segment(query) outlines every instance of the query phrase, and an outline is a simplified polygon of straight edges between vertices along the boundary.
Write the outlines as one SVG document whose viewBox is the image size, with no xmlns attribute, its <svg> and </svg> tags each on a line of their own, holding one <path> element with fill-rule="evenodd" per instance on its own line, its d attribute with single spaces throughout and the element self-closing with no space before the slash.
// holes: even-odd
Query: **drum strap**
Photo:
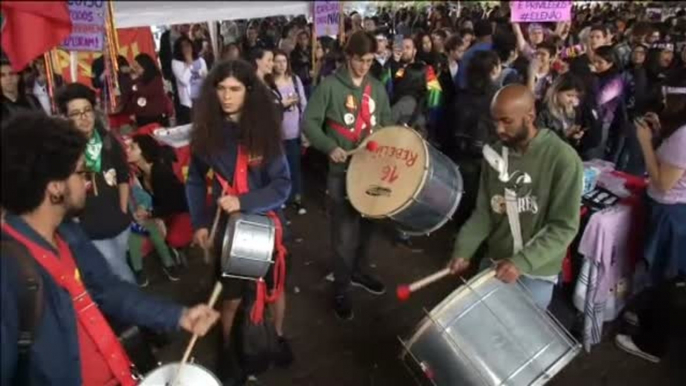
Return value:
<svg viewBox="0 0 686 386">
<path fill-rule="evenodd" d="M 520 252 L 523 248 L 523 241 L 521 232 L 521 228 L 517 206 L 517 196 L 515 191 L 508 188 L 504 188 L 506 211 L 513 241 L 513 254 Z M 509 151 L 507 147 L 503 146 L 502 151 L 502 156 L 488 145 L 484 145 L 483 150 L 484 158 L 492 168 L 498 172 L 499 180 L 504 183 L 508 182 L 510 178 L 509 171 Z"/>
<path fill-rule="evenodd" d="M 56 237 L 58 248 L 59 257 L 52 252 L 40 246 L 23 235 L 7 224 L 3 224 L 2 229 L 13 238 L 25 246 L 36 261 L 52 276 L 54 280 L 70 294 L 78 323 L 77 330 L 80 347 L 84 347 L 84 340 L 88 339 L 92 342 L 108 368 L 121 386 L 132 386 L 136 384 L 135 379 L 132 374 L 132 363 L 106 320 L 93 300 L 82 282 L 68 244 L 59 237 Z M 87 370 L 85 365 L 90 358 L 81 358 L 82 376 Z"/>
<path fill-rule="evenodd" d="M 354 129 L 348 129 L 346 126 L 342 125 L 335 121 L 329 119 L 327 122 L 329 126 L 335 130 L 349 141 L 356 143 L 361 139 L 363 132 L 371 132 L 372 128 L 371 119 L 370 103 L 369 103 L 371 96 L 371 85 L 369 82 L 365 87 L 363 92 L 361 104 L 355 123 Z"/>
<path fill-rule="evenodd" d="M 287 250 L 283 244 L 283 228 L 280 219 L 273 210 L 266 214 L 273 222 L 275 226 L 275 243 L 276 257 L 273 272 L 274 289 L 268 294 L 265 281 L 261 277 L 257 282 L 257 293 L 253 308 L 251 311 L 251 321 L 256 324 L 261 323 L 263 319 L 265 303 L 273 303 L 283 294 L 286 274 L 286 266 L 285 261 Z M 233 182 L 235 186 L 232 186 L 223 178 L 217 173 L 213 173 L 222 187 L 222 195 L 228 194 L 238 196 L 245 194 L 249 191 L 248 176 L 249 157 L 247 152 L 243 146 L 238 146 L 238 153 Z"/>
</svg>

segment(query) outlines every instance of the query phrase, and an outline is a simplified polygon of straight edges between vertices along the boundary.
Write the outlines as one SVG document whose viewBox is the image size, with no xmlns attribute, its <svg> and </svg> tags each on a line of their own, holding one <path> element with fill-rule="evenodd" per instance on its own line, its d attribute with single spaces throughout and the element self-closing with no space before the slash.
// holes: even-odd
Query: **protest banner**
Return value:
<svg viewBox="0 0 686 386">
<path fill-rule="evenodd" d="M 525 22 L 529 23 L 536 22 L 546 22 L 571 21 L 571 13 L 572 1 L 515 1 L 511 3 L 511 22 Z"/>
<path fill-rule="evenodd" d="M 314 24 L 316 37 L 325 36 L 333 36 L 339 33 L 340 11 L 340 1 L 314 1 Z"/>
<path fill-rule="evenodd" d="M 71 0 L 67 2 L 70 15 L 72 22 L 72 32 L 62 43 L 61 48 L 71 51 L 102 51 L 104 39 L 104 32 L 106 12 L 106 3 L 101 0 L 93 1 L 81 0 Z"/>
<path fill-rule="evenodd" d="M 148 27 L 141 27 L 139 28 L 129 28 L 117 29 L 119 44 L 119 54 L 125 57 L 130 64 L 136 56 L 141 53 L 147 53 L 156 60 L 156 51 L 151 29 Z M 76 52 L 76 62 L 78 67 L 76 81 L 90 87 L 92 74 L 91 71 L 92 62 L 103 54 L 100 52 Z M 70 69 L 70 52 L 63 49 L 57 49 L 57 59 L 54 64 L 55 66 L 55 72 L 61 75 L 66 79 L 71 80 Z"/>
</svg>

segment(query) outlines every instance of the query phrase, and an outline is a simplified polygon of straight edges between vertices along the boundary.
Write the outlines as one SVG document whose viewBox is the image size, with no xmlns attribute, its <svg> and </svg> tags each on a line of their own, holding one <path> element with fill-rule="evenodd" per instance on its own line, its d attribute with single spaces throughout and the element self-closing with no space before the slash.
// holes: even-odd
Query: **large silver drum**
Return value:
<svg viewBox="0 0 686 386">
<path fill-rule="evenodd" d="M 381 129 L 370 136 L 369 140 L 377 143 L 375 151 L 361 151 L 353 155 L 348 169 L 346 185 L 348 197 L 352 206 L 363 215 L 370 218 L 388 218 L 398 223 L 400 229 L 409 235 L 426 235 L 438 229 L 450 219 L 457 208 L 463 193 L 463 181 L 457 166 L 447 157 L 434 148 L 415 131 L 406 127 L 394 126 Z"/>
<path fill-rule="evenodd" d="M 187 363 L 182 369 L 177 382 L 175 386 L 221 386 L 222 384 L 209 370 L 197 364 Z M 138 386 L 169 386 L 173 381 L 177 373 L 179 363 L 170 363 L 157 368 L 145 376 Z"/>
<path fill-rule="evenodd" d="M 581 346 L 552 316 L 538 308 L 527 291 L 520 283 L 506 284 L 495 278 L 493 269 L 480 274 L 455 291 L 429 313 L 408 342 L 401 341 L 404 347 L 401 357 L 419 383 L 442 386 L 486 386 L 505 385 L 510 386 L 543 385 L 569 363 L 581 351 Z"/>
<path fill-rule="evenodd" d="M 275 238 L 275 227 L 273 222 L 268 216 L 234 213 L 229 217 L 221 246 L 221 264 L 223 276 L 254 280 L 260 279 L 266 275 L 273 261 L 273 257 Z"/>
</svg>

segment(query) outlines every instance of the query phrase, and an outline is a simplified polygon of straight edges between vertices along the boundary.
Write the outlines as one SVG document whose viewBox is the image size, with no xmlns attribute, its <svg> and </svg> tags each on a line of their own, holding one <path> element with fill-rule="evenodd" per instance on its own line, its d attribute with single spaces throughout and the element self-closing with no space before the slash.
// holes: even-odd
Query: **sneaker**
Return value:
<svg viewBox="0 0 686 386">
<path fill-rule="evenodd" d="M 278 351 L 275 353 L 274 362 L 276 366 L 284 368 L 289 367 L 293 363 L 294 359 L 294 355 L 289 342 L 286 338 L 282 337 L 278 337 Z"/>
<path fill-rule="evenodd" d="M 369 275 L 361 273 L 356 273 L 351 276 L 351 284 L 354 286 L 360 287 L 364 289 L 370 293 L 376 295 L 382 295 L 386 292 L 386 288 L 384 284 L 377 279 Z"/>
<path fill-rule="evenodd" d="M 641 350 L 636 346 L 632 339 L 629 335 L 618 334 L 615 338 L 615 342 L 618 348 L 630 354 L 651 362 L 654 363 L 660 363 L 660 358 L 648 353 Z"/>
<path fill-rule="evenodd" d="M 353 319 L 354 315 L 350 298 L 348 294 L 344 294 L 338 295 L 334 298 L 334 310 L 337 317 L 341 320 L 345 321 L 349 321 Z"/>
<path fill-rule="evenodd" d="M 163 267 L 163 270 L 169 280 L 174 282 L 180 280 L 179 275 L 178 265 L 174 265 L 167 267 Z"/>
<path fill-rule="evenodd" d="M 297 202 L 296 201 L 293 205 L 296 210 L 298 215 L 303 215 L 307 214 L 307 210 L 305 208 L 301 203 Z"/>
<path fill-rule="evenodd" d="M 148 278 L 144 271 L 142 270 L 140 271 L 134 271 L 135 280 L 139 287 L 144 287 L 148 286 L 149 282 Z"/>
</svg>

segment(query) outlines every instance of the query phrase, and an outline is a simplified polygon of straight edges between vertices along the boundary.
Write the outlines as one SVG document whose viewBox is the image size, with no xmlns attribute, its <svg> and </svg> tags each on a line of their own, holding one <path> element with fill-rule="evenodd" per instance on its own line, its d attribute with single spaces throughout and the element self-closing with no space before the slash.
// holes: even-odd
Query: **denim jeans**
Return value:
<svg viewBox="0 0 686 386">
<path fill-rule="evenodd" d="M 301 162 L 301 141 L 299 137 L 294 139 L 286 140 L 284 142 L 284 147 L 290 171 L 292 186 L 290 196 L 288 201 L 291 202 L 300 198 L 302 191 Z"/>
<path fill-rule="evenodd" d="M 134 275 L 126 260 L 126 255 L 128 247 L 128 241 L 130 234 L 130 228 L 128 227 L 122 232 L 113 238 L 100 240 L 92 240 L 93 243 L 103 256 L 109 265 L 113 273 L 123 280 L 128 282 L 135 283 Z"/>
<path fill-rule="evenodd" d="M 547 309 L 552 299 L 554 287 L 556 283 L 548 280 L 538 279 L 523 275 L 520 274 L 519 281 L 528 291 L 534 302 L 543 310 Z M 487 259 L 483 259 L 479 267 L 479 271 L 484 271 L 492 266 L 491 262 Z"/>
<path fill-rule="evenodd" d="M 331 239 L 333 254 L 333 262 L 334 284 L 336 294 L 343 293 L 349 289 L 352 274 L 359 272 L 367 266 L 372 236 L 375 226 L 371 221 L 362 217 L 351 205 L 346 196 L 346 174 L 329 175 L 327 179 L 327 186 L 329 193 L 329 205 L 331 224 Z"/>
</svg>

